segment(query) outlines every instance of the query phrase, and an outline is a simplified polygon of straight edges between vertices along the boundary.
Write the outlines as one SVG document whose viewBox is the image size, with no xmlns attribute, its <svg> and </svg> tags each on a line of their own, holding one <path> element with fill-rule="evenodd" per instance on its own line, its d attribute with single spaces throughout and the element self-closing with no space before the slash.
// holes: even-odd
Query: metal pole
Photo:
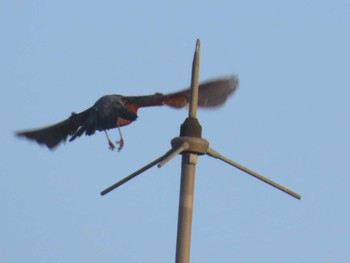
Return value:
<svg viewBox="0 0 350 263">
<path fill-rule="evenodd" d="M 196 42 L 196 47 L 193 60 L 192 68 L 191 89 L 191 97 L 189 111 L 189 117 L 192 118 L 196 118 L 197 108 L 198 104 L 199 82 L 199 74 L 200 54 L 200 41 L 198 38 Z"/>
<path fill-rule="evenodd" d="M 179 206 L 178 223 L 177 237 L 176 258 L 176 263 L 190 263 L 190 253 L 192 222 L 193 205 L 194 197 L 195 170 L 195 166 L 197 162 L 197 155 L 190 153 L 184 153 L 182 156 L 182 164 L 180 196 Z"/>
<path fill-rule="evenodd" d="M 180 198 L 179 202 L 178 225 L 177 235 L 176 258 L 176 263 L 190 263 L 190 258 L 191 232 L 192 228 L 192 219 L 194 195 L 195 169 L 198 157 L 196 153 L 184 152 L 182 155 L 181 182 L 180 187 Z M 199 38 L 196 43 L 196 47 L 193 60 L 192 69 L 191 92 L 191 98 L 189 110 L 189 118 L 195 119 L 196 115 L 198 100 L 198 88 L 199 68 L 200 46 Z"/>
<path fill-rule="evenodd" d="M 207 152 L 208 155 L 215 158 L 219 159 L 229 164 L 246 173 L 274 187 L 279 190 L 284 192 L 298 199 L 301 199 L 301 195 L 277 183 L 266 177 L 265 177 L 258 173 L 234 161 L 222 155 L 211 148 L 209 148 Z"/>
</svg>

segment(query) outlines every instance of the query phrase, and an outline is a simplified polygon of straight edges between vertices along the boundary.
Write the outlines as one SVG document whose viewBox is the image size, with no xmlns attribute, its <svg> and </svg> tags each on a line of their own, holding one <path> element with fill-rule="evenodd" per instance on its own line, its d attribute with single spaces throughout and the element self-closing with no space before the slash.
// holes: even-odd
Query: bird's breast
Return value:
<svg viewBox="0 0 350 263">
<path fill-rule="evenodd" d="M 121 127 L 124 126 L 128 125 L 132 122 L 134 121 L 127 120 L 119 117 L 118 118 L 116 125 L 117 126 Z"/>
</svg>

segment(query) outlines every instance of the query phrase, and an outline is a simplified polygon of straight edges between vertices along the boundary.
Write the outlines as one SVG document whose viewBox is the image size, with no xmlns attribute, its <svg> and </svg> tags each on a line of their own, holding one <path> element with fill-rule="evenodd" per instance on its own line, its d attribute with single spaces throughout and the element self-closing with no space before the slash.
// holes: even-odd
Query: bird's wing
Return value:
<svg viewBox="0 0 350 263">
<path fill-rule="evenodd" d="M 51 149 L 57 146 L 61 142 L 66 140 L 68 136 L 74 134 L 79 127 L 86 121 L 89 115 L 91 107 L 90 108 L 80 113 L 74 113 L 67 119 L 54 125 L 38 129 L 26 131 L 22 131 L 16 132 L 16 136 L 22 136 L 36 141 L 40 144 L 44 144 Z"/>
<path fill-rule="evenodd" d="M 238 78 L 232 75 L 231 77 L 219 79 L 214 80 L 205 82 L 199 85 L 198 104 L 199 107 L 216 107 L 221 105 L 225 103 L 228 97 L 234 93 L 238 86 Z M 166 105 L 171 107 L 180 108 L 188 105 L 190 101 L 191 91 L 188 87 L 187 89 L 165 95 L 158 93 L 148 96 L 138 96 L 124 97 L 125 103 L 129 108 L 136 110 L 141 107 Z"/>
<path fill-rule="evenodd" d="M 228 78 L 219 79 L 205 82 L 199 85 L 198 102 L 198 107 L 216 107 L 224 104 L 229 96 L 233 94 L 238 86 L 238 78 L 233 76 Z M 179 108 L 183 107 L 189 104 L 191 95 L 191 90 L 186 88 L 185 90 L 170 94 L 164 96 L 163 100 L 164 104 L 172 107 Z"/>
</svg>

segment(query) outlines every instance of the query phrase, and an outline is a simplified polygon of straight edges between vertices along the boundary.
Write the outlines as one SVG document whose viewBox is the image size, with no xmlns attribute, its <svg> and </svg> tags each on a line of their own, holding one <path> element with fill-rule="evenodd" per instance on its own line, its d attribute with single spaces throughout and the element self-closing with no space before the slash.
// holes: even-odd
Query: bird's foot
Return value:
<svg viewBox="0 0 350 263">
<path fill-rule="evenodd" d="M 119 141 L 117 141 L 115 142 L 119 145 L 118 149 L 118 152 L 121 151 L 124 145 L 124 141 L 122 137 Z"/>
<path fill-rule="evenodd" d="M 113 151 L 117 148 L 116 147 L 113 143 L 112 141 L 108 140 L 109 148 L 109 149 Z M 119 147 L 118 150 L 119 152 Z"/>
</svg>

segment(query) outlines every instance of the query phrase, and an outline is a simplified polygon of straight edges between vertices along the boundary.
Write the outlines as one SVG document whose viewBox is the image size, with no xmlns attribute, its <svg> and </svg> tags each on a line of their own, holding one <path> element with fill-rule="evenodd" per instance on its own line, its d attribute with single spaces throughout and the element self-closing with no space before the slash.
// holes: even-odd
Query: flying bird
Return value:
<svg viewBox="0 0 350 263">
<path fill-rule="evenodd" d="M 125 126 L 135 121 L 138 117 L 137 112 L 139 108 L 153 106 L 159 106 L 166 105 L 175 108 L 182 108 L 190 103 L 191 89 L 186 89 L 180 91 L 164 95 L 160 93 L 144 96 L 138 96 L 106 95 L 97 100 L 93 106 L 79 113 L 72 113 L 70 117 L 65 120 L 50 126 L 38 129 L 15 132 L 17 136 L 25 137 L 40 144 L 46 145 L 49 149 L 53 149 L 61 143 L 66 141 L 68 136 L 70 142 L 84 134 L 91 135 L 98 131 L 104 131 L 107 138 L 109 149 L 113 150 L 117 147 L 110 139 L 107 132 L 108 129 L 118 128 L 120 140 L 115 143 L 119 144 L 118 151 L 122 149 L 124 142 L 120 127 Z M 237 77 L 233 76 L 232 77 L 224 78 L 206 82 L 199 85 L 198 107 L 215 107 L 224 104 L 229 96 L 233 94 L 238 85 L 238 81 Z"/>
</svg>

